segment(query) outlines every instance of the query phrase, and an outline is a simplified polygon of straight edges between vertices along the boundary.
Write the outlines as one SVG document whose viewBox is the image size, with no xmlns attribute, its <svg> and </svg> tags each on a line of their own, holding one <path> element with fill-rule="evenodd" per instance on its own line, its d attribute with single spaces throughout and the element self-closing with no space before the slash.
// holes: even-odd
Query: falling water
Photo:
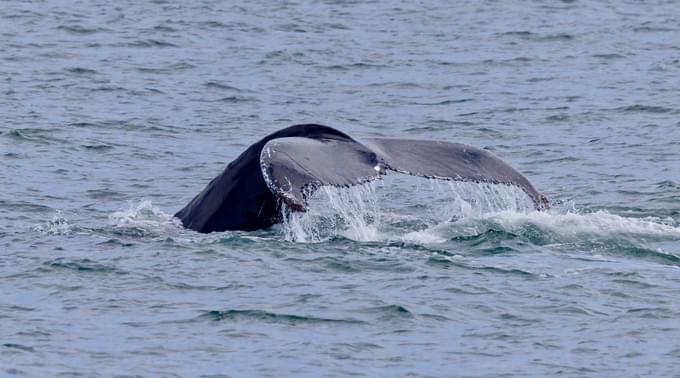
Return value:
<svg viewBox="0 0 680 378">
<path fill-rule="evenodd" d="M 362 241 L 374 241 L 397 238 L 403 233 L 404 225 L 415 231 L 435 226 L 444 222 L 450 222 L 465 217 L 475 217 L 485 213 L 503 211 L 526 213 L 534 210 L 533 201 L 519 188 L 514 186 L 483 183 L 449 181 L 409 177 L 394 175 L 381 180 L 347 188 L 321 187 L 309 197 L 307 212 L 294 212 L 284 206 L 282 228 L 285 238 L 290 241 L 307 242 L 319 242 L 335 237 L 342 237 Z"/>
</svg>

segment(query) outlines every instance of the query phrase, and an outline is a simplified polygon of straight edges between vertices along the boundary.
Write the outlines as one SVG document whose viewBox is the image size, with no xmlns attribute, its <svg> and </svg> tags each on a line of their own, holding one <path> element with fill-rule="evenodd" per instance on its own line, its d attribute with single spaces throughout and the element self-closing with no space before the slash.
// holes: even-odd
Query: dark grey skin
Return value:
<svg viewBox="0 0 680 378">
<path fill-rule="evenodd" d="M 487 151 L 464 144 L 433 141 L 389 139 L 367 139 L 363 144 L 336 129 L 316 124 L 306 124 L 288 127 L 267 136 L 247 149 L 237 158 L 200 193 L 175 215 L 180 219 L 185 227 L 204 233 L 232 230 L 248 231 L 267 228 L 281 221 L 281 206 L 285 205 L 295 211 L 305 211 L 307 196 L 321 185 L 350 186 L 376 179 L 390 171 L 413 175 L 447 180 L 484 182 L 519 186 L 532 199 L 537 209 L 548 208 L 548 200 L 537 191 L 524 176 Z"/>
</svg>

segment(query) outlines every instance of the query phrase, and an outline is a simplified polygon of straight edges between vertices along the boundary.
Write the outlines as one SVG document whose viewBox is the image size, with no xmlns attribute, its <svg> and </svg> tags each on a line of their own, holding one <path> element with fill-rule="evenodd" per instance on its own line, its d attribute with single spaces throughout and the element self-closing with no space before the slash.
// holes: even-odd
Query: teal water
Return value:
<svg viewBox="0 0 680 378">
<path fill-rule="evenodd" d="M 680 15 L 674 2 L 427 2 L 344 1 L 224 3 L 35 1 L 7 1 L 0 10 L 0 376 L 416 376 L 421 377 L 554 376 L 676 376 L 680 347 L 680 81 Z M 555 204 L 549 212 L 533 212 L 521 193 L 505 187 L 476 187 L 397 176 L 359 188 L 320 190 L 306 215 L 290 214 L 284 224 L 265 231 L 198 234 L 181 228 L 172 216 L 247 146 L 269 133 L 294 123 L 325 123 L 356 137 L 405 137 L 467 143 L 488 149 L 525 174 Z"/>
</svg>

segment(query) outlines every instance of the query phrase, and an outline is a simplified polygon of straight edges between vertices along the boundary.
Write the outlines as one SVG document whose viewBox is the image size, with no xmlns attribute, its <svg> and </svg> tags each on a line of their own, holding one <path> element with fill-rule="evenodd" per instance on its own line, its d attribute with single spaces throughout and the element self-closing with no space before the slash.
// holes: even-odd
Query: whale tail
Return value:
<svg viewBox="0 0 680 378">
<path fill-rule="evenodd" d="M 522 189 L 533 201 L 537 209 L 546 209 L 549 205 L 546 197 L 540 194 L 523 175 L 489 152 L 469 145 L 439 141 L 369 138 L 363 144 L 352 140 L 332 139 L 314 139 L 293 137 L 275 139 L 265 144 L 260 157 L 260 164 L 263 176 L 270 190 L 294 210 L 304 210 L 306 205 L 306 197 L 317 188 L 324 185 L 337 186 L 350 186 L 374 180 L 391 171 L 417 176 L 447 180 L 513 185 Z"/>
<path fill-rule="evenodd" d="M 280 204 L 281 200 L 294 210 L 304 211 L 306 207 L 306 198 L 317 188 L 324 185 L 339 186 L 350 186 L 373 180 L 390 171 L 448 180 L 494 183 L 519 186 L 531 198 L 538 209 L 547 208 L 547 199 L 536 191 L 526 178 L 489 152 L 468 145 L 445 142 L 416 140 L 368 139 L 362 144 L 343 133 L 330 127 L 313 124 L 291 126 L 271 134 L 251 146 L 233 161 L 176 215 L 185 227 L 204 233 L 229 230 L 253 230 L 267 228 L 281 220 Z"/>
</svg>

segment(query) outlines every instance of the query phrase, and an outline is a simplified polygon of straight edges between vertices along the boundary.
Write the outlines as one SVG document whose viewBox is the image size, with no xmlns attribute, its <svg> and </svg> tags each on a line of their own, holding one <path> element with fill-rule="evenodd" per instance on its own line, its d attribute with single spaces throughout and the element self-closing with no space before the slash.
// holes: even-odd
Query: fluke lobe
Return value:
<svg viewBox="0 0 680 378">
<path fill-rule="evenodd" d="M 548 200 L 536 190 L 525 177 L 489 152 L 469 145 L 438 141 L 373 138 L 359 142 L 339 131 L 323 125 L 305 124 L 289 127 L 270 134 L 251 146 L 233 161 L 176 215 L 185 227 L 203 233 L 231 230 L 254 230 L 268 228 L 281 220 L 280 206 L 283 202 L 294 211 L 305 211 L 307 196 L 320 186 L 350 186 L 376 179 L 390 171 L 438 179 L 514 185 L 522 189 L 533 201 L 537 209 L 548 208 Z"/>
</svg>

